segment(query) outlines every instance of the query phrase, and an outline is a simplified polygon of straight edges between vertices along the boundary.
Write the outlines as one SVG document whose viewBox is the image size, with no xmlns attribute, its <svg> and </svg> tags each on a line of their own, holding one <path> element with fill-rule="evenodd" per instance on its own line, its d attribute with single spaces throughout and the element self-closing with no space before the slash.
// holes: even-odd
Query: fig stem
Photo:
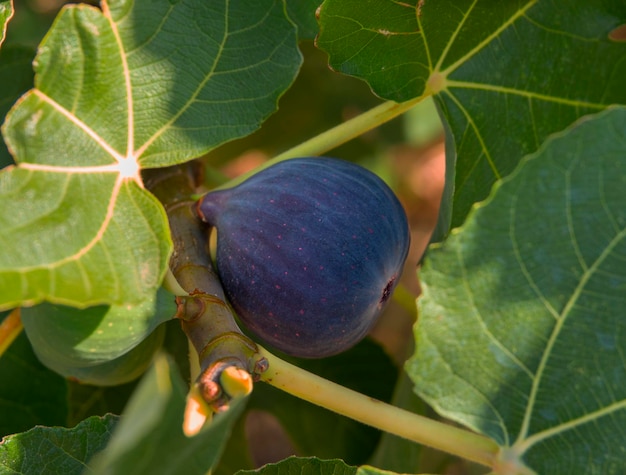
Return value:
<svg viewBox="0 0 626 475">
<path fill-rule="evenodd" d="M 405 113 L 428 96 L 421 96 L 405 102 L 399 103 L 392 101 L 387 101 L 312 138 L 276 156 L 262 165 L 223 184 L 215 189 L 231 188 L 239 184 L 260 171 L 279 162 L 297 157 L 318 156 L 343 144 Z"/>
<path fill-rule="evenodd" d="M 297 397 L 381 430 L 464 458 L 492 468 L 497 461 L 500 448 L 495 441 L 479 434 L 427 418 L 392 405 L 379 401 L 308 372 L 281 359 L 259 346 L 259 352 L 269 363 L 269 368 L 261 375 L 260 380 Z"/>
<path fill-rule="evenodd" d="M 163 203 L 169 220 L 173 251 L 163 285 L 176 295 L 177 316 L 192 348 L 190 358 L 195 358 L 197 363 L 192 365 L 192 386 L 188 395 L 183 427 L 187 435 L 194 435 L 209 417 L 210 413 L 226 410 L 230 401 L 244 396 L 251 391 L 253 381 L 266 366 L 258 355 L 255 343 L 242 333 L 226 303 L 220 281 L 209 256 L 207 243 L 210 233 L 209 227 L 201 222 L 196 212 L 196 202 L 189 198 L 197 189 L 202 174 L 197 162 L 190 162 L 179 166 L 144 171 L 144 181 L 147 188 Z"/>
<path fill-rule="evenodd" d="M 23 324 L 22 326 L 20 309 L 16 308 L 9 313 L 0 324 L 0 358 L 19 335 L 23 329 Z"/>
</svg>

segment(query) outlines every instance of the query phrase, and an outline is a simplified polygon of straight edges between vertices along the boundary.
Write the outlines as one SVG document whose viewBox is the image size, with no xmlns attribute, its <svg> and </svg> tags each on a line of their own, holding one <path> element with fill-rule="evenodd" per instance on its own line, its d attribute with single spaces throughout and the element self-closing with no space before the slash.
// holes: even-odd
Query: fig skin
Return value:
<svg viewBox="0 0 626 475">
<path fill-rule="evenodd" d="M 390 188 L 377 176 L 361 166 L 339 159 L 312 157 L 286 160 L 260 171 L 236 187 L 209 192 L 199 200 L 197 209 L 201 219 L 217 229 L 217 269 L 228 300 L 246 328 L 268 345 L 292 356 L 308 358 L 321 358 L 345 351 L 367 335 L 387 303 L 399 279 L 408 253 L 410 237 L 406 215 L 402 206 Z"/>
</svg>

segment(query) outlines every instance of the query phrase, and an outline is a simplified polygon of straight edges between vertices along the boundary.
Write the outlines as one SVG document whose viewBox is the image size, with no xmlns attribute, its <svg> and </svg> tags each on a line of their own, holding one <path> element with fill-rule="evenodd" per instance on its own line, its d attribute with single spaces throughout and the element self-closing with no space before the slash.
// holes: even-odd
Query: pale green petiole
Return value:
<svg viewBox="0 0 626 475">
<path fill-rule="evenodd" d="M 315 375 L 284 361 L 259 346 L 259 353 L 269 361 L 269 369 L 261 375 L 261 380 L 297 397 L 386 432 L 453 454 L 489 467 L 494 467 L 497 463 L 500 448 L 495 441 L 479 434 L 430 419 L 374 399 Z"/>
</svg>

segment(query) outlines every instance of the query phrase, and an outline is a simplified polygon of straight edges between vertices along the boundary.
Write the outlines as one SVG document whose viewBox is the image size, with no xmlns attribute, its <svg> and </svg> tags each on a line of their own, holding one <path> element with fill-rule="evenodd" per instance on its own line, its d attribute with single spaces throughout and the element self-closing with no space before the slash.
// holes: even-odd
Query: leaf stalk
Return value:
<svg viewBox="0 0 626 475">
<path fill-rule="evenodd" d="M 495 441 L 479 434 L 447 424 L 433 420 L 372 398 L 310 373 L 279 358 L 259 346 L 260 353 L 269 363 L 269 368 L 261 375 L 260 379 L 273 386 L 297 397 L 381 430 L 464 458 L 489 467 L 494 467 L 499 453 L 499 446 Z"/>
</svg>

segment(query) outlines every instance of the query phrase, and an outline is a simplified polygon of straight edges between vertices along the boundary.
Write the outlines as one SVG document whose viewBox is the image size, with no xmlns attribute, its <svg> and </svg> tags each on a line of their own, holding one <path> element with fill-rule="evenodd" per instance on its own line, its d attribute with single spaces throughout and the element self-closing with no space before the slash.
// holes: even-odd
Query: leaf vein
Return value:
<svg viewBox="0 0 626 475">
<path fill-rule="evenodd" d="M 478 0 L 474 0 L 465 13 L 459 9 L 463 16 L 462 21 L 459 22 L 456 29 L 452 34 L 444 49 L 441 54 L 437 63 L 435 66 L 435 71 L 439 71 L 449 52 L 451 48 L 470 15 L 472 11 L 476 5 Z M 444 75 L 448 74 L 446 72 Z"/>
<path fill-rule="evenodd" d="M 537 2 L 537 0 L 530 0 L 525 7 L 519 9 L 509 20 L 505 22 L 476 46 L 463 56 L 451 65 L 446 68 L 447 69 L 441 73 L 447 77 L 459 67 L 469 61 L 473 56 L 477 54 L 490 43 L 495 40 L 498 36 L 512 24 Z"/>
<path fill-rule="evenodd" d="M 488 84 L 484 84 L 465 81 L 447 80 L 446 84 L 450 87 L 490 91 L 498 93 L 516 95 L 533 99 L 556 103 L 573 107 L 580 107 L 599 110 L 606 108 L 608 104 L 598 103 L 547 95 L 542 93 L 518 89 L 510 87 Z"/>
<path fill-rule="evenodd" d="M 126 95 L 127 105 L 127 114 L 128 128 L 126 158 L 128 159 L 132 158 L 132 153 L 134 149 L 134 112 L 132 86 L 130 72 L 127 55 L 125 53 L 124 47 L 117 25 L 113 20 L 108 5 L 108 0 L 102 0 L 102 9 L 105 16 L 109 23 L 119 50 L 120 59 L 122 64 L 122 68 L 124 79 L 124 87 Z"/>
<path fill-rule="evenodd" d="M 612 252 L 615 248 L 626 236 L 626 228 L 620 231 L 607 245 L 602 252 L 582 276 L 572 295 L 565 305 L 548 340 L 546 348 L 542 356 L 531 390 L 524 418 L 516 444 L 521 442 L 526 438 L 540 385 L 542 377 L 548 365 L 548 360 L 564 325 L 573 308 L 576 304 L 585 287 L 593 275 L 597 272 L 599 267 Z"/>
<path fill-rule="evenodd" d="M 148 147 L 153 143 L 174 124 L 191 105 L 196 101 L 198 96 L 208 82 L 213 76 L 219 64 L 225 49 L 226 43 L 230 35 L 228 21 L 228 12 L 231 4 L 227 0 L 226 5 L 225 26 L 223 35 L 219 47 L 212 64 L 204 79 L 199 84 L 182 107 L 176 113 L 172 114 L 172 117 L 138 148 L 134 153 L 134 158 L 138 161 Z"/>
<path fill-rule="evenodd" d="M 115 150 L 91 128 L 89 127 L 81 120 L 50 97 L 38 89 L 33 89 L 32 93 L 39 97 L 43 102 L 48 104 L 55 110 L 65 117 L 97 143 L 97 144 L 117 161 L 119 162 L 123 160 L 123 157 Z"/>
<path fill-rule="evenodd" d="M 585 415 L 542 431 L 536 433 L 514 445 L 517 447 L 523 452 L 527 450 L 533 445 L 541 441 L 565 431 L 573 429 L 584 424 L 592 422 L 602 417 L 608 416 L 620 410 L 626 410 L 626 400 L 621 400 Z"/>
<path fill-rule="evenodd" d="M 463 106 L 462 102 L 451 93 L 449 89 L 444 90 L 457 106 L 459 110 L 463 113 L 471 129 L 473 129 L 475 135 L 483 151 L 485 157 L 493 173 L 496 180 L 500 180 L 501 176 L 490 154 L 482 136 L 480 132 L 480 128 L 476 125 L 470 113 Z"/>
</svg>

